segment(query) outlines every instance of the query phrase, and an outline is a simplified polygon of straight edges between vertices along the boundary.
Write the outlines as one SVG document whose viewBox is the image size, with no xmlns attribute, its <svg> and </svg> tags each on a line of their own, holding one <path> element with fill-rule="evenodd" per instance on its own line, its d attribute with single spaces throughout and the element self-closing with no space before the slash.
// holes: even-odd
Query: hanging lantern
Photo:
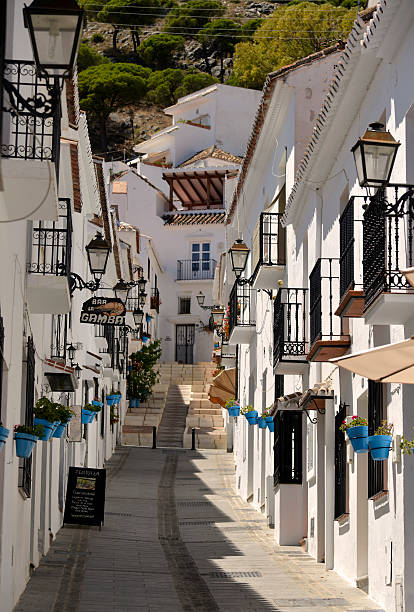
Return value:
<svg viewBox="0 0 414 612">
<path fill-rule="evenodd" d="M 238 279 L 244 271 L 246 267 L 247 261 L 250 251 L 246 244 L 244 243 L 242 239 L 237 239 L 229 251 L 231 257 L 232 269 Z"/>
<path fill-rule="evenodd" d="M 364 134 L 352 148 L 359 182 L 362 187 L 387 185 L 390 181 L 391 174 L 395 161 L 398 148 L 400 145 L 388 131 L 386 131 L 382 123 L 372 123 Z"/>
</svg>

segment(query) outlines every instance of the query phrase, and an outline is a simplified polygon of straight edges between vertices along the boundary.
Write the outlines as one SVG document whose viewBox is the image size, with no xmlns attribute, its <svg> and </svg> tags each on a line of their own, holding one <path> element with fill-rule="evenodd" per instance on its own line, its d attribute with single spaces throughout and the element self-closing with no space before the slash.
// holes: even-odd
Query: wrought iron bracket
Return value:
<svg viewBox="0 0 414 612">
<path fill-rule="evenodd" d="M 32 115 L 41 119 L 53 118 L 60 103 L 61 87 L 56 79 L 54 80 L 53 85 L 45 84 L 49 94 L 49 98 L 42 93 L 37 93 L 34 97 L 24 98 L 14 84 L 7 79 L 3 77 L 3 86 L 5 90 L 9 95 L 10 103 L 13 109 L 17 109 L 19 104 Z"/>
<path fill-rule="evenodd" d="M 273 291 L 272 289 L 268 290 L 270 289 L 258 289 L 258 291 L 262 291 L 266 293 L 272 301 L 273 297 Z"/>
<path fill-rule="evenodd" d="M 303 408 L 303 413 L 304 411 L 310 423 L 315 424 L 317 423 L 317 416 L 314 418 L 311 417 L 307 408 Z M 326 412 L 326 410 L 318 407 L 315 401 L 315 398 L 312 397 L 311 400 L 314 404 L 316 408 L 317 413 L 323 416 Z"/>
<path fill-rule="evenodd" d="M 237 284 L 241 286 L 243 286 L 247 284 L 251 284 L 251 278 L 237 278 L 236 281 Z"/>
<path fill-rule="evenodd" d="M 203 305 L 200 305 L 200 307 L 204 310 L 208 311 L 212 311 L 215 307 L 216 309 L 216 305 L 207 306 Z"/>
<path fill-rule="evenodd" d="M 72 296 L 75 290 L 82 290 L 87 289 L 92 292 L 94 292 L 99 288 L 100 284 L 100 280 L 85 282 L 78 274 L 71 272 L 69 278 L 69 285 L 70 295 Z"/>
</svg>

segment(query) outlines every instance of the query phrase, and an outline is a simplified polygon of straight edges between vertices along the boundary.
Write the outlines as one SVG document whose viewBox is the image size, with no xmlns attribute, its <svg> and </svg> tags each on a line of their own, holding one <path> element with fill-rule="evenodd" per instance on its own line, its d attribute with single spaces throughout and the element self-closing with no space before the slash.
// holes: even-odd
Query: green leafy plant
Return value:
<svg viewBox="0 0 414 612">
<path fill-rule="evenodd" d="M 117 408 L 114 406 L 110 406 L 110 423 L 113 424 L 119 422 L 119 414 Z"/>
<path fill-rule="evenodd" d="M 40 437 L 44 436 L 44 429 L 43 425 L 30 426 L 24 425 L 15 425 L 14 430 L 15 433 L 24 433 L 35 436 Z"/>
<path fill-rule="evenodd" d="M 86 410 L 97 413 L 101 411 L 101 407 L 99 406 L 93 405 L 88 403 L 84 406 L 83 407 L 84 410 Z"/>
<path fill-rule="evenodd" d="M 360 417 L 358 415 L 354 415 L 353 417 L 352 415 L 352 420 L 348 422 L 345 419 L 342 423 L 339 429 L 344 432 L 353 427 L 360 426 L 368 426 L 368 422 L 366 418 Z"/>
<path fill-rule="evenodd" d="M 105 39 L 103 35 L 99 33 L 95 33 L 91 38 L 91 41 L 94 43 L 99 43 L 104 42 Z"/>
<path fill-rule="evenodd" d="M 160 33 L 148 37 L 142 42 L 138 50 L 140 58 L 146 65 L 153 69 L 162 70 L 174 66 L 176 54 L 183 51 L 185 46 L 185 39 L 181 36 L 174 35 L 166 33 Z"/>
<path fill-rule="evenodd" d="M 159 381 L 159 374 L 156 365 L 161 356 L 160 340 L 155 341 L 143 346 L 141 350 L 131 355 L 131 368 L 128 374 L 127 381 L 128 397 L 138 399 L 143 402 L 150 396 L 153 386 Z"/>
<path fill-rule="evenodd" d="M 235 405 L 237 405 L 237 401 L 233 398 L 232 398 L 228 400 L 227 400 L 225 404 L 225 409 L 228 409 Z"/>
<path fill-rule="evenodd" d="M 382 420 L 380 425 L 376 430 L 374 433 L 374 436 L 380 435 L 384 435 L 388 436 L 392 435 L 393 427 L 394 427 L 392 423 L 388 423 L 386 420 Z"/>
<path fill-rule="evenodd" d="M 58 408 L 62 404 L 54 403 L 46 397 L 41 397 L 36 403 L 34 409 L 34 413 L 37 418 L 46 420 L 47 422 L 53 423 L 58 420 L 60 420 L 58 416 Z"/>
<path fill-rule="evenodd" d="M 254 411 L 254 407 L 252 405 L 248 405 L 246 406 L 241 408 L 240 412 L 244 415 L 245 414 Z"/>
<path fill-rule="evenodd" d="M 273 416 L 270 414 L 273 406 L 270 406 L 263 411 L 262 410 L 262 415 L 260 415 L 264 418 L 265 417 Z"/>
<path fill-rule="evenodd" d="M 74 414 L 74 412 L 68 407 L 58 404 L 57 407 L 57 411 L 58 419 L 62 425 L 64 425 L 68 423 L 70 419 Z"/>
</svg>

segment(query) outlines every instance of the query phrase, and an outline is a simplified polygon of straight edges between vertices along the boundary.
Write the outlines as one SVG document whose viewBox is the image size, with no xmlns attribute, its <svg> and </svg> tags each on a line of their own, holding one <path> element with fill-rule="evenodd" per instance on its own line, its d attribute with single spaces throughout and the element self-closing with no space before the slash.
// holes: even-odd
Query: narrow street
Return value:
<svg viewBox="0 0 414 612">
<path fill-rule="evenodd" d="M 233 456 L 223 451 L 188 451 L 177 449 L 124 448 L 118 450 L 109 464 L 105 519 L 103 530 L 66 526 L 59 532 L 50 551 L 33 575 L 14 612 L 125 612 L 130 610 L 155 611 L 289 611 L 297 609 L 301 612 L 323 610 L 379 610 L 364 594 L 318 564 L 299 547 L 275 547 L 272 530 L 267 528 L 265 519 L 235 494 Z"/>
</svg>

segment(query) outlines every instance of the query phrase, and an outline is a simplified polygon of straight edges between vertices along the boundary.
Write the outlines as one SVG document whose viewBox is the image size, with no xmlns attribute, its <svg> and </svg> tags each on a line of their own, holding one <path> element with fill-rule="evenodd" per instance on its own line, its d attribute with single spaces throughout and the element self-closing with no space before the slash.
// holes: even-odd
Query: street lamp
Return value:
<svg viewBox="0 0 414 612">
<path fill-rule="evenodd" d="M 33 0 L 31 5 L 23 9 L 24 23 L 28 30 L 38 73 L 46 77 L 68 78 L 72 76 L 77 56 L 81 35 L 84 16 L 84 10 L 79 7 L 75 0 Z"/>
<path fill-rule="evenodd" d="M 92 274 L 97 282 L 105 273 L 111 248 L 100 232 L 97 232 L 96 236 L 86 245 L 85 249 L 87 253 L 89 267 Z"/>
<path fill-rule="evenodd" d="M 142 323 L 144 312 L 140 309 L 134 309 L 133 314 L 134 321 L 136 328 L 139 328 Z"/>
<path fill-rule="evenodd" d="M 397 152 L 400 143 L 396 141 L 390 132 L 386 131 L 382 123 L 371 123 L 365 133 L 351 149 L 353 154 L 359 182 L 362 187 L 374 186 L 373 187 L 385 186 L 389 183 Z"/>
<path fill-rule="evenodd" d="M 197 301 L 200 307 L 203 307 L 205 299 L 205 295 L 200 291 L 196 296 Z"/>
<path fill-rule="evenodd" d="M 130 288 L 130 285 L 126 283 L 123 279 L 120 279 L 113 288 L 113 292 L 114 291 L 117 298 L 118 298 L 125 304 L 127 299 Z"/>
<path fill-rule="evenodd" d="M 75 373 L 77 380 L 80 380 L 82 371 L 82 368 L 78 365 L 80 364 L 76 364 L 74 368 Z"/>
<path fill-rule="evenodd" d="M 67 347 L 67 351 L 69 359 L 71 363 L 72 366 L 74 361 L 75 356 L 76 348 L 71 342 Z"/>
<path fill-rule="evenodd" d="M 212 311 L 213 323 L 214 321 L 215 326 L 220 327 L 221 327 L 223 322 L 224 316 L 224 309 L 218 306 L 216 306 Z"/>
<path fill-rule="evenodd" d="M 242 239 L 237 239 L 229 251 L 231 258 L 232 265 L 232 269 L 237 279 L 239 278 L 245 269 L 250 250 L 247 246 Z"/>
</svg>

